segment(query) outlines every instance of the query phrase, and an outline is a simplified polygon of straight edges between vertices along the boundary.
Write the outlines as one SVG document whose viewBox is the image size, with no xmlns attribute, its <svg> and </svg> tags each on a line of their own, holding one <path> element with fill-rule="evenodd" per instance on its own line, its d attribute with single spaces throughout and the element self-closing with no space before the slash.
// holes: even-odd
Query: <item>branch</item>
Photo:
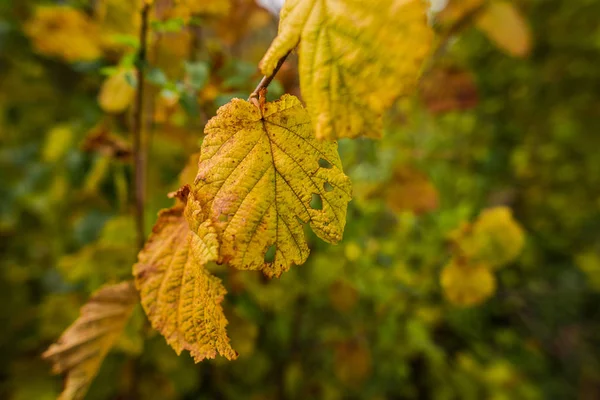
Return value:
<svg viewBox="0 0 600 400">
<path fill-rule="evenodd" d="M 268 76 L 264 76 L 256 88 L 251 94 L 249 100 L 254 98 L 258 98 L 261 90 L 266 89 L 272 81 L 279 70 L 291 52 L 291 50 L 285 54 L 278 62 L 275 68 L 272 73 Z"/>
<path fill-rule="evenodd" d="M 133 139 L 134 173 L 135 211 L 135 218 L 137 241 L 138 249 L 142 249 L 145 242 L 145 234 L 144 211 L 145 207 L 146 153 L 145 145 L 143 135 L 143 107 L 145 79 L 145 71 L 147 47 L 148 22 L 151 6 L 150 2 L 145 1 L 141 13 L 141 26 L 139 34 L 139 40 L 140 44 L 138 52 L 136 65 L 138 78 L 132 129 Z"/>
</svg>

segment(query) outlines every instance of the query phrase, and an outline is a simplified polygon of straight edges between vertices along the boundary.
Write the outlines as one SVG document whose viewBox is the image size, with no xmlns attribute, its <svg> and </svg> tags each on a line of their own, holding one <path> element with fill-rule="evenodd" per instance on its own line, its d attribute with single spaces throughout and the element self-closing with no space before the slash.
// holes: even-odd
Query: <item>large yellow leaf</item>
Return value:
<svg viewBox="0 0 600 400">
<path fill-rule="evenodd" d="M 522 57 L 527 55 L 531 48 L 531 35 L 529 27 L 526 21 L 516 8 L 510 3 L 506 1 L 493 1 L 489 5 L 483 12 L 477 20 L 477 27 L 483 32 L 499 47 L 509 54 L 515 56 Z"/>
<path fill-rule="evenodd" d="M 221 243 L 219 260 L 241 269 L 262 269 L 267 276 L 278 276 L 293 264 L 303 264 L 310 253 L 303 231 L 303 224 L 308 222 L 317 236 L 330 243 L 341 241 L 346 219 L 347 204 L 351 198 L 351 186 L 349 178 L 344 174 L 335 142 L 320 142 L 315 139 L 309 116 L 296 97 L 285 94 L 279 101 L 263 104 L 259 107 L 247 101 L 236 99 L 219 109 L 216 116 L 207 123 L 193 194 L 198 204 L 198 211 L 188 220 L 192 226 L 209 220 L 215 228 Z M 209 232 L 201 227 L 192 229 L 202 237 Z M 267 252 L 273 253 L 273 260 L 269 259 Z"/>
<path fill-rule="evenodd" d="M 106 355 L 120 335 L 134 308 L 138 301 L 137 293 L 132 282 L 123 282 L 115 285 L 105 286 L 92 295 L 87 304 L 82 307 L 80 316 L 63 334 L 58 341 L 54 344 L 43 354 L 44 358 L 50 360 L 53 364 L 53 370 L 57 373 L 67 373 L 65 387 L 59 398 L 63 400 L 82 399 Z"/>
<path fill-rule="evenodd" d="M 300 75 L 302 95 L 307 104 L 313 120 L 318 138 L 334 138 L 363 136 L 379 138 L 382 130 L 381 116 L 397 97 L 411 93 L 415 88 L 422 63 L 429 51 L 432 39 L 432 31 L 426 21 L 426 2 L 421 0 L 377 0 L 367 1 L 345 0 L 287 0 L 282 11 L 278 35 L 262 60 L 260 66 L 263 74 L 270 75 L 281 58 L 301 42 L 300 55 Z"/>
<path fill-rule="evenodd" d="M 153 327 L 161 333 L 178 354 L 183 350 L 188 350 L 197 363 L 206 358 L 214 358 L 217 352 L 228 359 L 235 359 L 238 355 L 230 346 L 226 331 L 227 320 L 220 304 L 227 293 L 220 280 L 205 269 L 205 262 L 216 257 L 218 246 L 215 235 L 209 234 L 202 238 L 190 231 L 183 213 L 194 211 L 194 204 L 185 206 L 180 204 L 172 208 L 161 212 L 150 237 L 144 248 L 139 254 L 138 262 L 134 267 L 135 282 L 140 294 L 142 304 Z M 187 194 L 180 195 L 184 201 Z M 203 230 L 210 231 L 205 225 Z"/>
</svg>

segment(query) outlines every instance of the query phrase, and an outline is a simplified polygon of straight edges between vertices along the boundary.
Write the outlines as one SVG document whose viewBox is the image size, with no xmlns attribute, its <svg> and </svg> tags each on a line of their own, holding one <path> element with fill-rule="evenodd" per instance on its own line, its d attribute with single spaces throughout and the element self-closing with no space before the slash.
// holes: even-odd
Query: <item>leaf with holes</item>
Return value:
<svg viewBox="0 0 600 400">
<path fill-rule="evenodd" d="M 216 258 L 218 247 L 215 234 L 208 221 L 200 225 L 202 230 L 209 233 L 201 237 L 193 233 L 184 218 L 184 214 L 193 215 L 198 209 L 196 203 L 187 201 L 185 206 L 181 204 L 161 212 L 150 237 L 143 250 L 139 253 L 138 262 L 134 267 L 135 284 L 140 292 L 142 305 L 153 327 L 161 333 L 178 354 L 183 350 L 188 350 L 197 363 L 206 358 L 214 358 L 217 352 L 228 359 L 235 359 L 238 355 L 230 346 L 226 330 L 227 322 L 221 304 L 226 291 L 219 279 L 208 272 L 204 266 L 207 261 Z M 181 200 L 187 200 L 187 188 L 183 188 L 178 194 Z"/>
<path fill-rule="evenodd" d="M 137 294 L 132 282 L 123 282 L 115 285 L 105 286 L 92 295 L 87 304 L 82 307 L 80 316 L 63 334 L 58 341 L 54 344 L 43 354 L 43 358 L 50 360 L 53 364 L 53 370 L 57 373 L 67 373 L 65 387 L 59 398 L 63 400 L 78 399 L 83 399 L 93 378 L 95 377 L 102 362 L 121 334 L 138 300 Z"/>
<path fill-rule="evenodd" d="M 313 120 L 318 138 L 335 138 L 364 136 L 377 138 L 381 136 L 382 128 L 381 116 L 397 97 L 411 93 L 415 90 L 422 63 L 429 52 L 433 35 L 426 18 L 427 3 L 421 0 L 374 0 L 367 2 L 352 0 L 287 0 L 282 11 L 278 35 L 262 60 L 260 66 L 263 73 L 268 76 L 273 72 L 279 60 L 301 42 L 299 67 L 302 95 L 307 104 Z"/>
<path fill-rule="evenodd" d="M 347 203 L 351 200 L 351 182 L 343 172 L 336 142 L 322 142 L 315 139 L 309 115 L 295 96 L 285 95 L 278 101 L 257 106 L 249 102 L 237 99 L 219 109 L 217 115 L 207 123 L 193 194 L 199 210 L 188 221 L 192 227 L 210 220 L 210 226 L 215 228 L 221 245 L 219 260 L 240 269 L 262 270 L 267 276 L 278 276 L 293 264 L 299 265 L 306 261 L 309 251 L 302 225 L 308 222 L 317 236 L 330 243 L 336 243 L 341 240 L 346 220 Z M 201 227 L 193 230 L 202 237 L 208 232 Z"/>
</svg>

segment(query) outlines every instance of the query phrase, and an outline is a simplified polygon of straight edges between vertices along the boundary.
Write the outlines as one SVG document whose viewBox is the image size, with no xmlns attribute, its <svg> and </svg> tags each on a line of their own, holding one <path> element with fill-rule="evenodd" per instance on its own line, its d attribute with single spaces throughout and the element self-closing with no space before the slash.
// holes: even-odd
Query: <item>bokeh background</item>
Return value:
<svg viewBox="0 0 600 400">
<path fill-rule="evenodd" d="M 327 245 L 309 233 L 310 259 L 272 282 L 257 274 L 210 265 L 229 291 L 224 304 L 234 348 L 241 354 L 237 361 L 214 360 L 195 365 L 187 353 L 179 357 L 150 326 L 139 307 L 91 386 L 87 399 L 599 399 L 600 395 L 600 41 L 600 1 L 516 0 L 502 4 L 473 1 L 435 1 L 430 19 L 438 34 L 437 46 L 414 96 L 401 99 L 387 117 L 383 140 L 341 140 L 340 153 L 355 186 L 344 239 L 338 246 Z M 2 0 L 0 12 L 0 399 L 55 399 L 63 385 L 40 355 L 76 317 L 89 295 L 104 284 L 129 279 L 136 255 L 131 164 L 131 112 L 135 83 L 134 65 L 139 19 L 135 2 L 116 0 Z M 160 0 L 152 13 L 144 125 L 148 135 L 147 225 L 151 227 L 159 210 L 173 203 L 166 195 L 195 174 L 193 156 L 202 140 L 202 128 L 218 107 L 234 97 L 246 98 L 260 78 L 256 66 L 277 31 L 277 2 L 268 2 L 271 13 L 250 0 L 219 1 L 213 10 L 199 15 Z M 293 54 L 268 90 L 272 99 L 286 92 L 299 95 L 296 58 Z"/>
</svg>

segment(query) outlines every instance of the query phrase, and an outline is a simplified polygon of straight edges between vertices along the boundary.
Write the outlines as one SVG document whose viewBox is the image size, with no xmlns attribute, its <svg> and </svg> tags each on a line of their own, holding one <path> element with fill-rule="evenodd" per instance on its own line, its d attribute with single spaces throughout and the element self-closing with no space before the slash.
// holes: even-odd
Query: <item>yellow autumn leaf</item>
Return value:
<svg viewBox="0 0 600 400">
<path fill-rule="evenodd" d="M 455 305 L 464 306 L 473 306 L 481 303 L 491 296 L 492 296 L 496 289 L 496 283 L 495 278 L 490 269 L 484 264 L 470 264 L 458 261 L 453 259 L 444 267 L 441 273 L 440 282 L 443 290 L 448 300 Z"/>
<path fill-rule="evenodd" d="M 460 251 L 461 255 L 473 262 L 478 263 L 483 262 L 495 268 L 503 266 L 515 260 L 523 249 L 525 242 L 525 234 L 523 229 L 513 217 L 511 209 L 507 207 L 494 207 L 483 211 L 473 224 L 464 224 L 451 234 L 452 239 Z"/>
<path fill-rule="evenodd" d="M 301 42 L 299 66 L 302 95 L 307 104 L 314 124 L 317 138 L 324 139 L 364 136 L 378 138 L 382 131 L 382 115 L 397 97 L 409 94 L 415 89 L 422 63 L 429 52 L 433 35 L 426 19 L 427 3 L 421 0 L 374 0 L 367 2 L 344 0 L 287 0 L 282 10 L 278 35 L 260 63 L 260 68 L 265 75 L 270 75 L 282 57 Z"/>
<path fill-rule="evenodd" d="M 293 264 L 299 265 L 306 261 L 309 251 L 302 225 L 308 222 L 318 237 L 330 243 L 336 243 L 341 240 L 346 220 L 347 203 L 351 200 L 351 182 L 343 172 L 336 142 L 320 142 L 315 139 L 309 116 L 297 98 L 286 94 L 280 100 L 258 106 L 244 100 L 236 99 L 219 109 L 216 116 L 207 123 L 193 194 L 199 205 L 199 210 L 192 219 L 188 219 L 190 226 L 208 221 L 215 227 L 221 244 L 219 260 L 240 269 L 261 269 L 267 276 L 278 276 Z M 194 229 L 201 237 L 207 234 L 204 229 Z"/>
<path fill-rule="evenodd" d="M 132 102 L 135 96 L 136 90 L 128 81 L 127 74 L 133 74 L 133 70 L 122 69 L 106 79 L 102 85 L 98 98 L 99 105 L 106 113 L 120 113 L 126 110 Z"/>
<path fill-rule="evenodd" d="M 484 33 L 500 48 L 512 56 L 523 57 L 529 53 L 531 48 L 531 33 L 527 22 L 515 7 L 509 1 L 492 1 L 477 19 L 476 24 L 479 29 Z"/>
<path fill-rule="evenodd" d="M 235 359 L 238 355 L 230 346 L 226 330 L 227 322 L 221 304 L 226 292 L 220 280 L 208 272 L 205 267 L 206 260 L 216 257 L 218 246 L 215 235 L 200 239 L 190 231 L 183 213 L 194 212 L 194 206 L 179 204 L 172 208 L 161 212 L 152 233 L 144 248 L 138 255 L 138 263 L 134 265 L 133 271 L 136 285 L 140 293 L 142 305 L 154 329 L 161 333 L 178 354 L 187 349 L 197 363 L 206 358 L 215 358 L 217 352 L 228 359 Z M 187 192 L 180 197 L 185 201 Z"/>
<path fill-rule="evenodd" d="M 58 399 L 62 400 L 83 399 L 91 382 L 96 375 L 102 362 L 121 334 L 138 300 L 137 294 L 132 282 L 124 282 L 114 285 L 106 286 L 95 292 L 81 310 L 80 316 L 63 334 L 58 341 L 54 344 L 43 354 L 43 358 L 52 362 L 54 373 L 66 373 L 65 387 Z"/>
<path fill-rule="evenodd" d="M 102 52 L 99 27 L 82 12 L 74 8 L 65 6 L 41 6 L 36 8 L 33 16 L 25 25 L 24 30 L 31 40 L 36 51 L 46 55 L 60 57 L 69 62 L 82 61 L 91 61 L 102 57 Z"/>
</svg>

